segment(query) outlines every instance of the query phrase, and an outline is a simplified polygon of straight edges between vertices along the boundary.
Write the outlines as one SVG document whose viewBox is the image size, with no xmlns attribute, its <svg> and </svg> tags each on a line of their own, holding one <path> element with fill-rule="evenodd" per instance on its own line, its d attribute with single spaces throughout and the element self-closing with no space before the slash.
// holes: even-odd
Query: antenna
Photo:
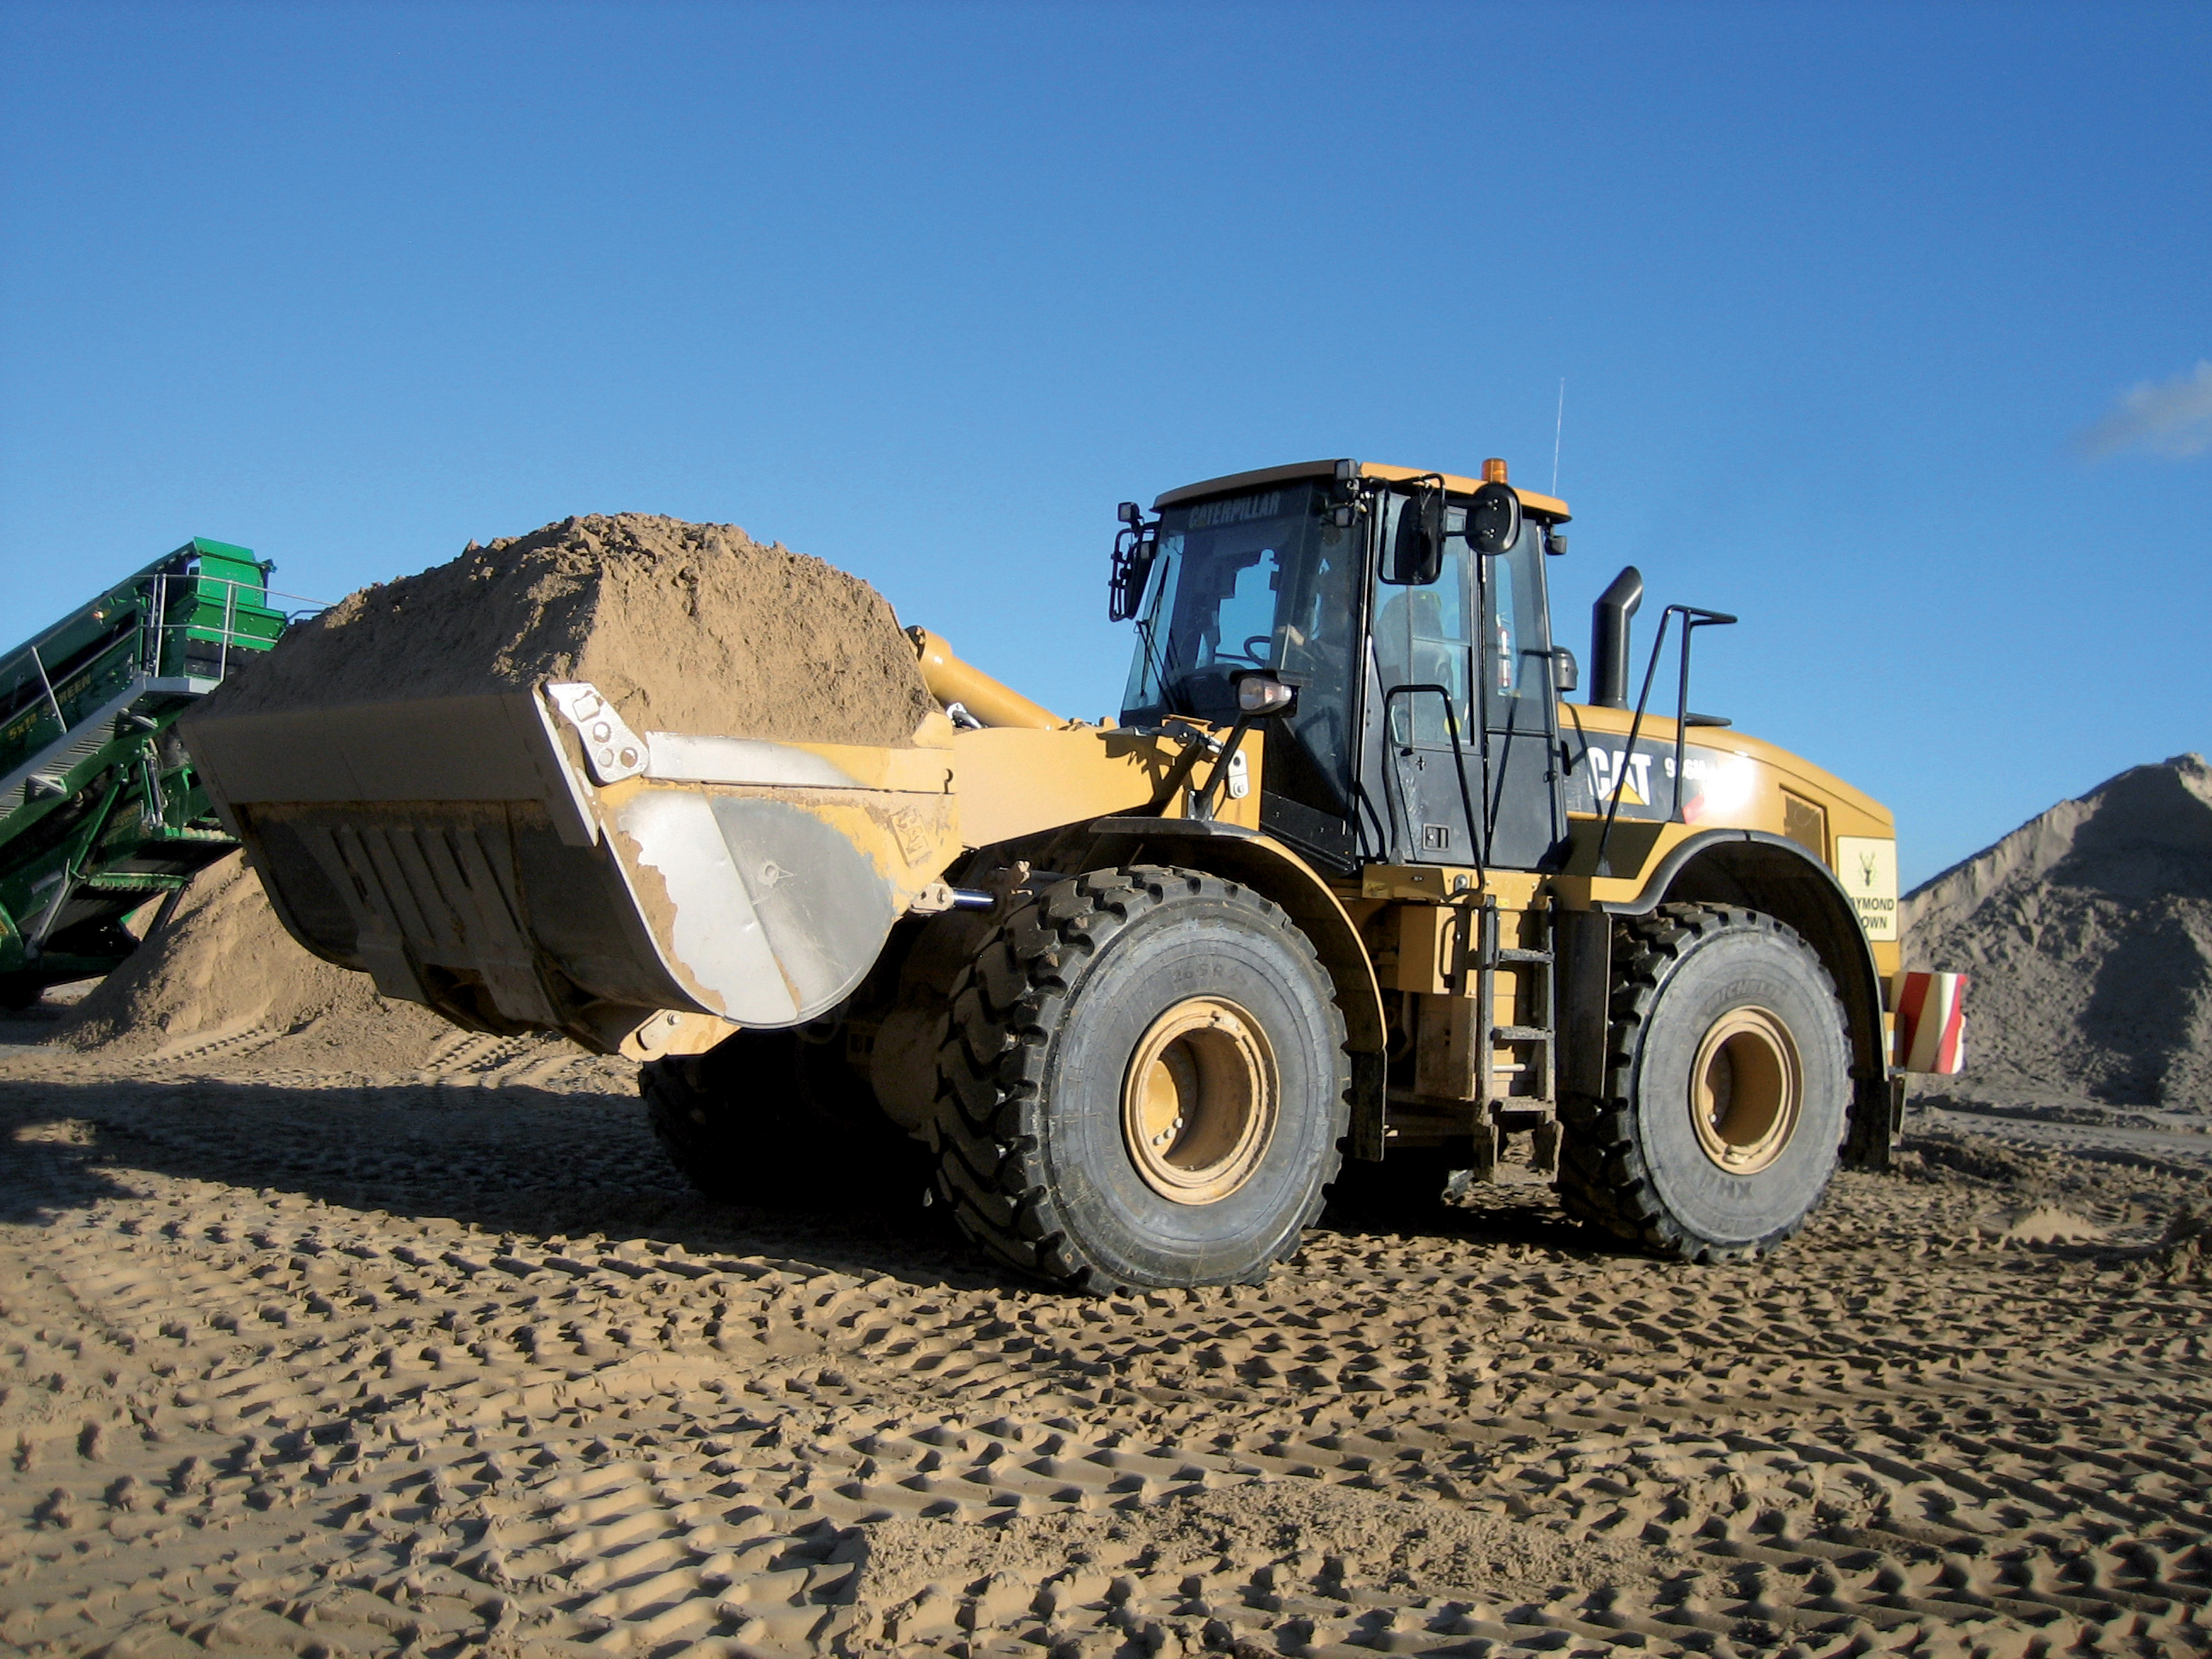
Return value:
<svg viewBox="0 0 2212 1659">
<path fill-rule="evenodd" d="M 1555 419 L 1555 441 L 1553 465 L 1550 494 L 1556 497 L 1557 494 L 1560 441 L 1563 429 L 1565 380 L 1563 376 L 1559 381 L 1557 414 Z"/>
</svg>

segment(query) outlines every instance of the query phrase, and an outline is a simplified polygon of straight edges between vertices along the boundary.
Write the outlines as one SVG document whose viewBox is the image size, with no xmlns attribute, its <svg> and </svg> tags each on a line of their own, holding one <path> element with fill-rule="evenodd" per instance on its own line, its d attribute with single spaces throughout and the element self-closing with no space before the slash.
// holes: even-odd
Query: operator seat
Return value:
<svg viewBox="0 0 2212 1659">
<path fill-rule="evenodd" d="M 1399 591 L 1385 602 L 1377 616 L 1374 641 L 1378 678 L 1384 689 L 1407 684 L 1441 684 L 1449 692 L 1462 743 L 1468 741 L 1468 641 L 1455 635 L 1433 586 Z M 1449 730 L 1438 699 L 1431 695 L 1397 699 L 1393 704 L 1392 726 L 1396 740 L 1443 745 L 1449 743 Z"/>
</svg>

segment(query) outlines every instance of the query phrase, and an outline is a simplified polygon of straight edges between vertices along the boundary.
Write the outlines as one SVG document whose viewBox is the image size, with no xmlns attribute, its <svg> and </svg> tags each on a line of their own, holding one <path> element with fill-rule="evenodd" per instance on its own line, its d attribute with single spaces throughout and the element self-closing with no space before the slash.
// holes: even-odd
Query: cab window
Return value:
<svg viewBox="0 0 2212 1659">
<path fill-rule="evenodd" d="M 1526 729 L 1544 724 L 1543 702 L 1551 696 L 1550 647 L 1542 573 L 1543 530 L 1533 518 L 1524 522 L 1519 540 L 1507 552 L 1490 556 L 1483 636 L 1489 717 L 1493 727 Z"/>
<path fill-rule="evenodd" d="M 1463 541 L 1446 540 L 1438 580 L 1425 586 L 1408 586 L 1382 583 L 1378 568 L 1375 597 L 1374 650 L 1377 675 L 1389 706 L 1390 730 L 1394 742 L 1448 748 L 1452 738 L 1445 698 L 1430 691 L 1407 691 L 1392 696 L 1394 688 L 1426 685 L 1444 687 L 1462 745 L 1472 745 L 1473 632 L 1469 563 Z M 1395 532 L 1396 515 L 1407 509 L 1407 497 L 1392 495 L 1383 525 L 1383 545 Z"/>
</svg>

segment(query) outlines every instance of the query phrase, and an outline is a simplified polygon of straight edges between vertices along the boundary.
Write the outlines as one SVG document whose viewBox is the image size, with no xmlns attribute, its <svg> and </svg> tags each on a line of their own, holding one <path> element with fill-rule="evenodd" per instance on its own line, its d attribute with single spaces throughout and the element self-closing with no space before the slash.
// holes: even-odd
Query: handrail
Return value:
<svg viewBox="0 0 2212 1659">
<path fill-rule="evenodd" d="M 1670 605 L 1662 611 L 1620 766 L 1615 769 L 1612 799 L 1594 858 L 1595 874 L 1602 878 L 1611 873 L 1605 857 L 1621 802 L 1621 797 L 1671 618 L 1680 614 L 1684 619 L 1680 665 L 1676 718 L 1674 799 L 1667 822 L 1680 821 L 1685 734 L 1688 720 L 1687 700 L 1691 637 L 1696 628 L 1710 625 L 1734 625 L 1739 619 L 1733 615 L 1683 605 Z"/>
<path fill-rule="evenodd" d="M 83 603 L 0 658 L 0 665 L 14 659 L 18 653 L 31 651 L 47 643 L 53 636 L 65 629 L 85 611 L 100 602 L 98 599 Z M 162 568 L 173 562 L 180 562 L 190 556 L 181 550 L 177 553 L 168 555 L 128 575 L 104 591 L 110 594 L 128 591 L 131 585 L 148 578 L 160 579 L 170 574 Z"/>
<path fill-rule="evenodd" d="M 1676 606 L 1668 609 L 1681 611 L 1685 619 L 1680 656 L 1680 670 L 1674 763 L 1674 795 L 1669 821 L 1680 821 L 1681 816 L 1686 732 L 1692 721 L 1688 705 L 1691 646 L 1696 628 L 1711 625 L 1734 625 L 1738 620 L 1735 616 L 1695 607 Z"/>
<path fill-rule="evenodd" d="M 67 721 L 38 647 L 34 645 L 29 648 L 29 654 L 38 670 L 42 688 L 46 693 L 48 703 L 58 720 L 66 730 Z"/>
<path fill-rule="evenodd" d="M 0 771 L 12 775 L 58 744 L 71 742 L 133 684 L 180 678 L 206 686 L 228 678 L 233 652 L 267 649 L 289 623 L 313 611 L 281 609 L 287 600 L 320 609 L 305 596 L 275 592 L 251 580 L 195 574 L 175 579 L 189 586 L 173 590 L 170 574 L 138 578 L 135 598 L 136 625 L 91 638 L 59 676 L 46 664 L 42 646 L 35 642 L 0 659 L 0 677 L 15 704 L 4 718 L 14 730 Z M 219 617 L 200 620 L 203 607 L 210 609 L 219 585 L 225 600 Z M 253 621 L 243 614 L 250 608 L 262 614 Z"/>
<path fill-rule="evenodd" d="M 199 629 L 213 641 L 224 643 L 261 637 L 239 624 L 239 611 L 252 602 L 290 623 L 327 609 L 327 603 L 307 596 L 278 591 L 248 580 L 209 575 L 141 572 L 129 580 L 146 583 L 137 605 L 140 631 L 150 635 L 179 629 Z M 191 583 L 203 597 L 213 598 L 217 588 L 222 589 L 224 612 L 222 622 L 167 622 L 173 580 Z M 50 691 L 52 684 L 41 649 L 58 634 L 80 618 L 83 607 L 11 651 L 0 654 L 0 679 L 3 679 L 12 665 L 29 660 Z"/>
</svg>

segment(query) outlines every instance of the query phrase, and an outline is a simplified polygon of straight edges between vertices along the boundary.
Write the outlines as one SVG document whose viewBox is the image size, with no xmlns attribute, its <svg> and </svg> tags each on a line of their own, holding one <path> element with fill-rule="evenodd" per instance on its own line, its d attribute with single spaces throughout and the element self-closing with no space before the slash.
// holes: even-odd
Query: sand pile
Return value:
<svg viewBox="0 0 2212 1659">
<path fill-rule="evenodd" d="M 304 951 L 286 932 L 241 854 L 234 853 L 195 877 L 175 912 L 58 1027 L 53 1041 L 71 1048 L 118 1056 L 222 1053 L 226 1048 L 250 1048 L 256 1066 L 276 1064 L 316 1071 L 386 1073 L 414 1071 L 456 1036 L 456 1028 L 425 1007 L 380 997 L 370 977 L 331 965 Z"/>
<path fill-rule="evenodd" d="M 1966 970 L 1974 976 L 1968 995 L 1968 1066 L 1975 1092 L 2008 1089 L 2117 1103 L 2212 1110 L 2212 764 L 2191 753 L 2120 774 L 2080 799 L 2062 802 L 1988 848 L 1918 887 L 1903 900 L 1907 966 Z"/>
<path fill-rule="evenodd" d="M 209 708 L 237 713 L 532 687 L 548 678 L 589 680 L 614 702 L 634 728 L 716 733 L 788 741 L 903 744 L 934 704 L 922 684 L 914 652 L 887 602 L 866 582 L 816 559 L 756 543 L 740 528 L 641 514 L 574 517 L 521 537 L 498 540 L 416 575 L 363 589 L 287 635 L 276 651 L 225 684 Z"/>
</svg>

